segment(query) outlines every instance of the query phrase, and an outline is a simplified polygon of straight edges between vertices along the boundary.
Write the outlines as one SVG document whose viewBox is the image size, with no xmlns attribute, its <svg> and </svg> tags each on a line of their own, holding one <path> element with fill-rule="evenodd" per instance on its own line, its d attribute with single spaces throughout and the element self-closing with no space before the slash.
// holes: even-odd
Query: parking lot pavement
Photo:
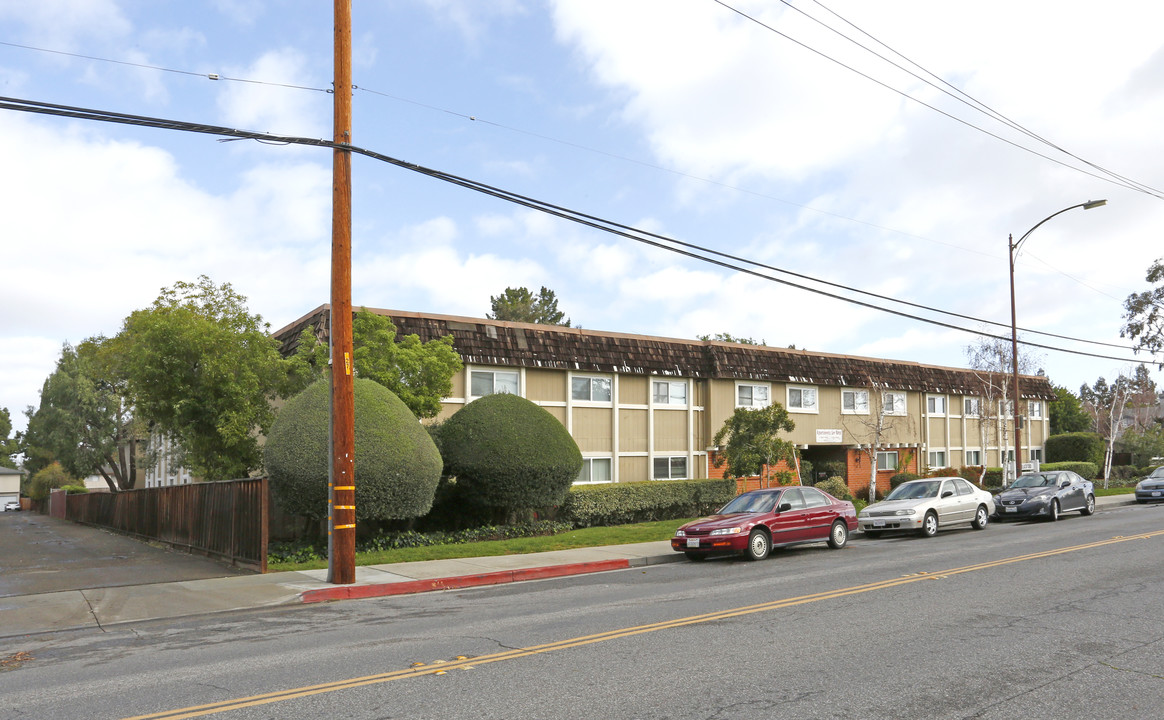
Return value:
<svg viewBox="0 0 1164 720">
<path fill-rule="evenodd" d="M 0 598 L 76 590 L 174 582 L 251 574 L 207 557 L 180 552 L 98 528 L 86 526 L 28 511 L 0 513 Z"/>
</svg>

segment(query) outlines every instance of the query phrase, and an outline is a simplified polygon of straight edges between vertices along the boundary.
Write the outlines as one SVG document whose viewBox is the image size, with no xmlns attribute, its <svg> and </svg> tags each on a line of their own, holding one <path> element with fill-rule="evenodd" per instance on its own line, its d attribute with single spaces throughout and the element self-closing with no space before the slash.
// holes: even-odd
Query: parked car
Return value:
<svg viewBox="0 0 1164 720">
<path fill-rule="evenodd" d="M 825 541 L 834 549 L 842 548 L 848 541 L 849 533 L 858 527 L 853 503 L 840 500 L 816 488 L 795 486 L 756 490 L 741 494 L 728 503 L 715 515 L 688 523 L 678 528 L 670 543 L 674 551 L 684 552 L 690 560 L 702 560 L 713 554 L 740 553 L 752 560 L 763 560 L 773 547 Z"/>
<path fill-rule="evenodd" d="M 872 538 L 879 537 L 884 531 L 916 531 L 925 537 L 932 537 L 940 528 L 969 523 L 976 531 L 985 528 L 990 515 L 994 513 L 994 502 L 991 494 L 974 486 L 961 477 L 939 477 L 914 480 L 902 483 L 889 494 L 884 501 L 871 504 L 860 513 L 859 524 L 864 534 Z"/>
<path fill-rule="evenodd" d="M 1144 503 L 1152 501 L 1164 501 L 1164 465 L 1155 469 L 1137 484 L 1135 490 L 1135 495 L 1137 503 Z"/>
<path fill-rule="evenodd" d="M 19 501 L 9 501 L 5 503 L 4 510 L 5 512 L 12 511 L 21 511 L 21 506 Z"/>
<path fill-rule="evenodd" d="M 1003 519 L 1041 517 L 1053 521 L 1057 520 L 1062 512 L 1078 511 L 1085 516 L 1093 514 L 1095 506 L 1094 488 L 1092 482 L 1071 471 L 1046 471 L 1019 476 L 1010 487 L 996 495 L 997 519 Z"/>
</svg>

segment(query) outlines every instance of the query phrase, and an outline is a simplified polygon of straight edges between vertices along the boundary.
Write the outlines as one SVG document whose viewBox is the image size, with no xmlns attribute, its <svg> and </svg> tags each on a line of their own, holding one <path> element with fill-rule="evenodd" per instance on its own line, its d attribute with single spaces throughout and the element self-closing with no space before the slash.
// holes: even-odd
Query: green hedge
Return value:
<svg viewBox="0 0 1164 720">
<path fill-rule="evenodd" d="M 736 481 L 724 480 L 645 481 L 641 482 L 574 486 L 569 492 L 557 515 L 559 519 L 573 523 L 577 527 L 605 526 L 689 517 L 713 513 L 736 496 Z"/>
<path fill-rule="evenodd" d="M 897 473 L 890 477 L 890 488 L 894 489 L 903 483 L 913 480 L 919 479 L 920 476 L 914 473 L 908 472 L 903 472 L 901 473 Z"/>
<path fill-rule="evenodd" d="M 1003 484 L 1003 480 L 1004 472 L 1002 467 L 987 467 L 982 483 L 984 487 L 993 487 L 1000 488 Z"/>
<path fill-rule="evenodd" d="M 1098 475 L 1098 468 L 1097 464 L 1090 462 L 1056 462 L 1054 463 L 1044 463 L 1040 465 L 1040 470 L 1047 471 L 1067 470 L 1076 472 L 1087 480 L 1094 480 Z"/>
<path fill-rule="evenodd" d="M 832 476 L 818 483 L 814 486 L 838 499 L 852 502 L 854 498 L 842 477 L 838 476 Z"/>
<path fill-rule="evenodd" d="M 1103 465 L 1106 448 L 1103 438 L 1098 433 L 1083 432 L 1065 433 L 1048 437 L 1044 444 L 1047 463 L 1076 462 L 1091 462 L 1099 466 Z"/>
</svg>

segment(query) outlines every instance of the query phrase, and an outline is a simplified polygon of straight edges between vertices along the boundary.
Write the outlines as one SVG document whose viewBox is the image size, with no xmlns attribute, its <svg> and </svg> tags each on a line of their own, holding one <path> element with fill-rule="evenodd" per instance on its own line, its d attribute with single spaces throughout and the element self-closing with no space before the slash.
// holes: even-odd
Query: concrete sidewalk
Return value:
<svg viewBox="0 0 1164 720">
<path fill-rule="evenodd" d="M 447 590 L 624 569 L 685 560 L 683 555 L 672 550 L 668 541 L 525 554 L 362 566 L 357 568 L 355 584 L 336 585 L 326 582 L 326 570 L 272 573 L 53 592 L 0 597 L 0 638 L 64 630 L 102 628 L 118 624 L 268 607 Z M 1135 503 L 1134 496 L 1098 497 L 1099 510 Z"/>
<path fill-rule="evenodd" d="M 356 582 L 350 585 L 337 585 L 326 582 L 326 570 L 297 571 L 53 592 L 0 598 L 0 638 L 54 631 L 106 627 L 119 624 L 275 606 L 394 595 L 463 588 L 615 570 L 683 560 L 684 556 L 671 550 L 669 540 L 645 543 L 528 554 L 415 562 L 356 567 Z"/>
</svg>

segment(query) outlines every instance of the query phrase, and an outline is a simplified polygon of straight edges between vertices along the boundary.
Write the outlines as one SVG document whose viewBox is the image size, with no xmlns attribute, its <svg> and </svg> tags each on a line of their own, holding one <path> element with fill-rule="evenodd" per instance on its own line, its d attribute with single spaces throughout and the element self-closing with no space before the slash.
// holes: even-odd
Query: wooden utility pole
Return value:
<svg viewBox="0 0 1164 720">
<path fill-rule="evenodd" d="M 350 584 L 355 582 L 355 530 L 354 417 L 354 379 L 352 361 L 351 242 L 351 155 L 349 150 L 337 148 L 333 152 L 333 204 L 330 344 L 331 348 L 331 474 L 329 478 L 329 583 Z M 334 142 L 341 145 L 351 145 L 351 105 L 352 87 L 351 64 L 351 0 L 334 0 Z"/>
</svg>

